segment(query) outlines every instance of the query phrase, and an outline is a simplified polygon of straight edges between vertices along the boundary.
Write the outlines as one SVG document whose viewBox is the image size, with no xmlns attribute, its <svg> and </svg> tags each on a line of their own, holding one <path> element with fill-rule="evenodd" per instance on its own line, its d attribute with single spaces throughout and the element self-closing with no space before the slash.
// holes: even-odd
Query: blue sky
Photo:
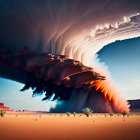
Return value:
<svg viewBox="0 0 140 140">
<path fill-rule="evenodd" d="M 106 46 L 97 54 L 99 54 L 100 62 L 104 62 L 107 66 L 111 74 L 113 80 L 118 89 L 121 93 L 126 99 L 140 99 L 140 38 L 133 38 L 135 39 L 130 39 L 113 43 Z"/>
<path fill-rule="evenodd" d="M 41 96 L 33 97 L 32 99 L 32 93 L 31 89 L 27 91 L 23 92 L 20 92 L 20 90 L 24 85 L 20 83 L 6 79 L 0 78 L 0 102 L 2 102 L 7 106 L 11 108 L 9 109 L 20 110 L 24 110 L 41 111 L 49 111 L 50 107 L 55 107 L 56 103 L 56 101 L 41 101 L 43 97 Z"/>
</svg>

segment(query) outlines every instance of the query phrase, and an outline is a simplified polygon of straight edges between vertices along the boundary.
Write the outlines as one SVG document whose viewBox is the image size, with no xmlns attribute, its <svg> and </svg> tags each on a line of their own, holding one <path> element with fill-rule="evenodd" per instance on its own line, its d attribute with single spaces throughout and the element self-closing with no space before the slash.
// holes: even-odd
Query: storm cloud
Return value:
<svg viewBox="0 0 140 140">
<path fill-rule="evenodd" d="M 40 93 L 44 88 L 44 84 L 50 84 L 46 92 L 50 90 L 50 94 L 55 91 L 56 96 L 55 99 L 60 96 L 60 99 L 68 99 L 64 106 L 72 109 L 74 104 L 82 102 L 78 110 L 79 110 L 83 107 L 85 102 L 89 107 L 94 101 L 93 106 L 103 106 L 104 102 L 109 107 L 113 105 L 110 110 L 104 108 L 100 109 L 97 107 L 96 111 L 117 112 L 124 110 L 130 110 L 125 99 L 121 98 L 118 92 L 116 92 L 111 84 L 108 72 L 105 69 L 96 59 L 96 54 L 103 46 L 115 41 L 140 36 L 140 7 L 139 9 L 140 2 L 136 0 L 131 1 L 129 0 L 113 1 L 109 0 L 57 0 L 45 0 L 41 1 L 37 0 L 26 0 L 22 1 L 18 0 L 2 0 L 0 3 L 0 46 L 1 50 L 0 61 L 0 75 L 3 77 L 9 78 L 26 84 L 23 90 L 30 87 L 35 88 L 34 93 Z M 102 93 L 102 97 L 95 97 L 96 92 Z M 94 81 L 94 86 L 85 84 Z M 29 51 L 26 50 L 27 48 L 22 49 L 24 46 L 28 46 Z M 83 92 L 88 92 L 84 98 Z M 113 103 L 109 104 L 111 98 Z M 50 96 L 46 95 L 46 100 Z M 72 87 L 72 91 L 68 89 Z M 82 87 L 83 82 L 85 87 Z M 15 70 L 17 74 L 14 74 Z"/>
</svg>

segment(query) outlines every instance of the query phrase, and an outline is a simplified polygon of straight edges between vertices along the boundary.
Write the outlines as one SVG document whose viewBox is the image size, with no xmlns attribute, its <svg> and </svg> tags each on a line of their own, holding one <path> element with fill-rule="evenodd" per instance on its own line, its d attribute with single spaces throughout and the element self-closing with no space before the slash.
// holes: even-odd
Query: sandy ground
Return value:
<svg viewBox="0 0 140 140">
<path fill-rule="evenodd" d="M 119 115 L 116 114 L 111 117 L 107 114 L 93 114 L 92 116 L 88 117 L 87 117 L 83 114 L 78 114 L 74 117 L 72 114 L 69 118 L 66 114 L 39 114 L 31 113 L 33 114 L 27 113 L 7 113 L 4 117 L 0 117 L 0 140 L 34 140 L 140 140 L 140 114 L 138 114 L 134 113 L 129 115 L 129 117 L 127 116 L 123 118 L 122 115 L 117 116 Z"/>
</svg>

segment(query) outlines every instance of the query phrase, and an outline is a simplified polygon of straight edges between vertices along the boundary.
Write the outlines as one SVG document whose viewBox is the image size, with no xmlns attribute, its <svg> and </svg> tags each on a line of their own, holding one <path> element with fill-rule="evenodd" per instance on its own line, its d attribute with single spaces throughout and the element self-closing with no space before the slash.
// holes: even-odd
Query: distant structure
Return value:
<svg viewBox="0 0 140 140">
<path fill-rule="evenodd" d="M 4 103 L 0 103 L 0 110 L 9 111 L 13 111 L 11 110 L 9 109 L 11 108 L 4 106 Z"/>
</svg>

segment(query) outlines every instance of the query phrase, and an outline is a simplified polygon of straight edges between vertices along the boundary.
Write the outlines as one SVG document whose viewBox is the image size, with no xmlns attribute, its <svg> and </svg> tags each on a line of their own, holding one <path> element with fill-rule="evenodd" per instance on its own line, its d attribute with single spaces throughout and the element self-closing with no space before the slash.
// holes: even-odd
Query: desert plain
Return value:
<svg viewBox="0 0 140 140">
<path fill-rule="evenodd" d="M 77 113 L 75 116 L 72 114 L 68 117 L 66 113 L 42 113 L 22 112 L 8 112 L 10 113 L 6 113 L 4 117 L 0 117 L 0 140 L 140 140 L 140 113 L 130 113 L 124 117 L 120 114 L 113 114 L 113 117 L 112 115 L 111 117 L 109 113 L 94 113 L 92 114 L 88 117 L 84 114 Z"/>
</svg>

